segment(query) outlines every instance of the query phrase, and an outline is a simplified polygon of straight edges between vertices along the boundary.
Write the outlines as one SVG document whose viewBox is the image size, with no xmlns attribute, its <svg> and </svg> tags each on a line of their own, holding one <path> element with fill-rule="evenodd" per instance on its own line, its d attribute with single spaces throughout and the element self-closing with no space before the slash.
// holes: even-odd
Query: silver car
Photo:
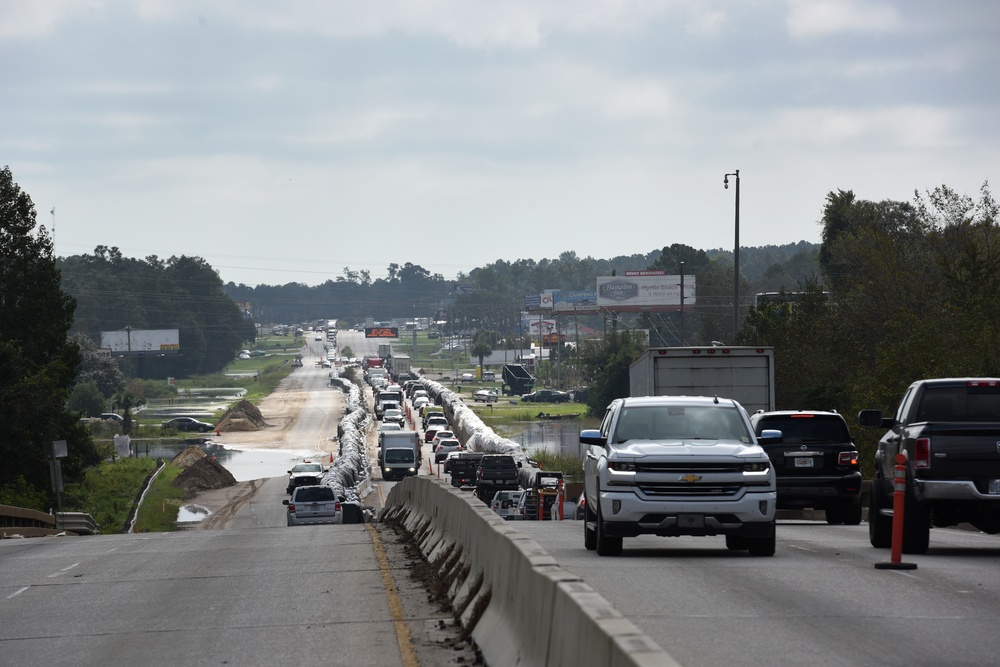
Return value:
<svg viewBox="0 0 1000 667">
<path fill-rule="evenodd" d="M 342 524 L 342 510 L 340 501 L 336 496 L 333 487 L 322 485 L 308 485 L 295 488 L 290 499 L 282 501 L 287 507 L 287 526 L 317 524 Z"/>
</svg>

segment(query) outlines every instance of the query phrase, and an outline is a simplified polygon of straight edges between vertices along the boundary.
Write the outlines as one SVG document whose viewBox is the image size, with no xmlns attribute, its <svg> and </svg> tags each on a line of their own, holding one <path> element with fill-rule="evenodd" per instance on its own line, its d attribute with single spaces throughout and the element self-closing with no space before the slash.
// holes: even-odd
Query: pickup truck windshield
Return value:
<svg viewBox="0 0 1000 667">
<path fill-rule="evenodd" d="M 1000 386 L 990 384 L 976 385 L 966 385 L 946 387 L 926 387 L 916 417 L 916 421 L 969 422 L 1000 421 Z"/>
<path fill-rule="evenodd" d="M 641 406 L 622 409 L 617 425 L 613 442 L 620 443 L 633 440 L 694 439 L 723 440 L 736 440 L 746 443 L 751 442 L 751 437 L 738 412 L 733 407 L 721 406 Z"/>
</svg>

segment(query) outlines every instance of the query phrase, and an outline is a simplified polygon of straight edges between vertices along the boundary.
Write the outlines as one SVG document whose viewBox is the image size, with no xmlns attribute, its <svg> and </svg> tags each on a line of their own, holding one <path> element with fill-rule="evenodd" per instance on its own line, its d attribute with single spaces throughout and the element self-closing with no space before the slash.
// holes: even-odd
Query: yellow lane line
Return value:
<svg viewBox="0 0 1000 667">
<path fill-rule="evenodd" d="M 371 524 L 365 524 L 372 538 L 382 581 L 386 594 L 391 616 L 392 617 L 402 661 L 403 667 L 419 667 L 419 663 L 412 645 L 410 631 L 405 619 L 402 603 L 392 577 L 385 551 L 377 532 Z"/>
</svg>

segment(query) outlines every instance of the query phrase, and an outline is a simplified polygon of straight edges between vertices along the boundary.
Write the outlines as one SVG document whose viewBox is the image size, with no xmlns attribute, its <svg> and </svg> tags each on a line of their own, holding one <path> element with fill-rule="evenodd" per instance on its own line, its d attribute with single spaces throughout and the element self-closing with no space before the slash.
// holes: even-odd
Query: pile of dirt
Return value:
<svg viewBox="0 0 1000 667">
<path fill-rule="evenodd" d="M 230 408 L 217 423 L 217 428 L 221 431 L 256 431 L 268 426 L 258 408 L 247 400 L 242 400 Z"/>
<path fill-rule="evenodd" d="M 185 499 L 189 498 L 202 491 L 225 488 L 235 485 L 237 481 L 232 474 L 218 462 L 215 458 L 202 455 L 202 457 L 186 467 L 171 484 L 185 490 Z"/>
<path fill-rule="evenodd" d="M 175 456 L 171 462 L 174 465 L 183 468 L 187 468 L 202 459 L 206 457 L 206 455 L 200 446 L 190 445 Z"/>
</svg>

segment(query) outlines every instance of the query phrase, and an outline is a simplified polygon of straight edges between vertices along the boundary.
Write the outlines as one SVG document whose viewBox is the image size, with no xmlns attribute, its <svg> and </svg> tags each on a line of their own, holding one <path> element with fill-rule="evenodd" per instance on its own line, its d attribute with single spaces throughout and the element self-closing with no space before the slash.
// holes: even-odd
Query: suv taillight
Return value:
<svg viewBox="0 0 1000 667">
<path fill-rule="evenodd" d="M 914 467 L 921 469 L 930 469 L 930 463 L 931 444 L 929 438 L 920 438 L 916 440 L 914 448 Z"/>
<path fill-rule="evenodd" d="M 295 508 L 294 504 L 290 503 L 289 503 L 288 507 L 288 511 L 289 513 L 293 513 L 295 512 Z"/>
<path fill-rule="evenodd" d="M 859 455 L 857 451 L 841 451 L 838 456 L 838 464 L 844 466 L 857 466 Z"/>
</svg>

